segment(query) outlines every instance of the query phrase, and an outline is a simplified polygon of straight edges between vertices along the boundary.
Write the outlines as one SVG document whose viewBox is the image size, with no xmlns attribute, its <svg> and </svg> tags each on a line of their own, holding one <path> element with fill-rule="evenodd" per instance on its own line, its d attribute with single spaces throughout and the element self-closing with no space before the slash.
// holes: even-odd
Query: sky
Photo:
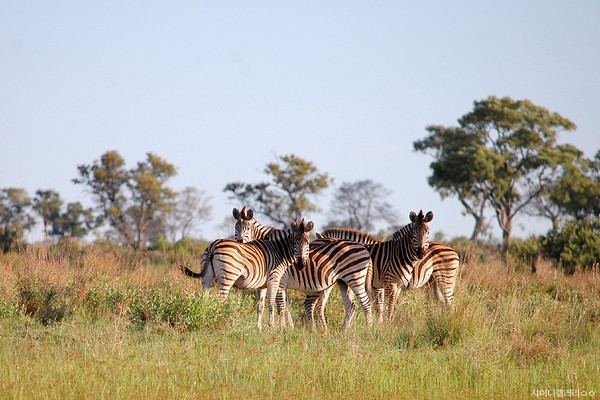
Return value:
<svg viewBox="0 0 600 400">
<path fill-rule="evenodd" d="M 92 199 L 82 186 L 73 184 L 78 165 L 91 164 L 108 150 L 117 150 L 131 168 L 152 152 L 176 166 L 178 174 L 168 182 L 176 191 L 191 186 L 206 191 L 212 206 L 212 219 L 203 225 L 197 235 L 206 239 L 224 237 L 223 223 L 234 208 L 243 206 L 230 201 L 222 189 L 230 182 L 258 183 L 267 180 L 264 167 L 284 154 L 296 154 L 334 179 L 334 185 L 314 200 L 323 212 L 305 216 L 314 220 L 318 232 L 326 222 L 334 189 L 345 182 L 371 179 L 393 192 L 387 199 L 406 224 L 410 210 L 434 211 L 431 230 L 449 237 L 472 234 L 473 224 L 456 198 L 443 199 L 427 184 L 432 157 L 413 151 L 413 142 L 425 137 L 427 125 L 456 126 L 459 118 L 473 109 L 473 102 L 492 96 L 528 99 L 575 122 L 578 130 L 561 134 L 558 141 L 575 145 L 591 158 L 600 148 L 600 2 L 594 1 L 403 1 L 126 1 L 0 1 L 0 188 L 21 187 L 33 196 L 38 189 L 55 189 L 67 203 L 79 201 L 91 207 Z M 523 216 L 516 219 L 513 234 L 522 237 L 547 231 L 549 225 L 544 220 Z"/>
</svg>

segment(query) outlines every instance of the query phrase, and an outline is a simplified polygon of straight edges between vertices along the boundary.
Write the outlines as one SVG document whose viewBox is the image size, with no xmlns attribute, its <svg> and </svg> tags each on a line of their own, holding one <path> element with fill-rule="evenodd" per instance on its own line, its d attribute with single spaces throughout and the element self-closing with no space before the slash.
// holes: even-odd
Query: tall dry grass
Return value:
<svg viewBox="0 0 600 400">
<path fill-rule="evenodd" d="M 218 303 L 212 293 L 200 293 L 199 282 L 180 275 L 177 255 L 163 253 L 141 254 L 107 246 L 91 245 L 84 247 L 74 245 L 63 248 L 32 248 L 21 254 L 8 253 L 0 256 L 0 360 L 0 398 L 386 398 L 538 398 L 541 390 L 576 390 L 600 393 L 600 276 L 594 271 L 565 276 L 543 263 L 535 274 L 510 267 L 491 257 L 476 257 L 461 266 L 454 312 L 445 313 L 425 290 L 403 292 L 393 325 L 368 328 L 359 312 L 351 330 L 343 335 L 338 331 L 345 315 L 340 297 L 335 290 L 327 307 L 330 332 L 309 332 L 302 321 L 302 294 L 291 292 L 296 329 L 265 328 L 260 333 L 255 327 L 255 298 L 252 292 L 233 292 L 226 303 Z"/>
</svg>

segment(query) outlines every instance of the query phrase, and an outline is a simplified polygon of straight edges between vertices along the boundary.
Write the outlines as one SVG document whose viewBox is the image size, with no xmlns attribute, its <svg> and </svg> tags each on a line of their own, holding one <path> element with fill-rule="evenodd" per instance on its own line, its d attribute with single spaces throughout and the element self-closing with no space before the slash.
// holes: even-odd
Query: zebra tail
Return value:
<svg viewBox="0 0 600 400">
<path fill-rule="evenodd" d="M 209 268 L 209 264 L 212 264 L 212 260 L 214 252 L 214 242 L 206 249 L 201 258 L 201 269 L 199 273 L 193 271 L 183 265 L 180 265 L 181 272 L 186 275 L 193 278 L 203 278 L 206 273 L 207 269 Z"/>
</svg>

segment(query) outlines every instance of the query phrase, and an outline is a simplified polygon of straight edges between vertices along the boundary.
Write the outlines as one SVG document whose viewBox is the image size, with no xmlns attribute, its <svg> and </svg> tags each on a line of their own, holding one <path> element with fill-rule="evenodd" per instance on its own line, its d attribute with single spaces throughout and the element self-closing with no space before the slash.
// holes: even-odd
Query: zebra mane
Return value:
<svg viewBox="0 0 600 400">
<path fill-rule="evenodd" d="M 390 240 L 394 241 L 395 240 L 400 240 L 406 236 L 410 230 L 412 226 L 412 222 L 403 227 L 393 233 L 392 237 Z"/>
<path fill-rule="evenodd" d="M 351 229 L 331 228 L 326 228 L 321 234 L 322 236 L 327 237 L 332 237 L 341 239 L 354 241 L 360 243 L 367 244 L 367 245 L 376 243 L 381 241 L 374 236 L 368 233 L 356 230 Z"/>
</svg>

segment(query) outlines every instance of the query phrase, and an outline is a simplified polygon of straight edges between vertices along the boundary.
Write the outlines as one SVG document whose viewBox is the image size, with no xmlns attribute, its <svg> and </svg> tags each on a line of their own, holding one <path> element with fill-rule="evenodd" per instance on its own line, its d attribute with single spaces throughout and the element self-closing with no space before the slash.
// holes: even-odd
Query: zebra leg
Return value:
<svg viewBox="0 0 600 400">
<path fill-rule="evenodd" d="M 268 306 L 269 318 L 269 327 L 273 327 L 275 324 L 275 309 L 276 299 L 278 291 L 278 284 L 271 282 L 267 287 Z"/>
<path fill-rule="evenodd" d="M 452 311 L 454 303 L 453 286 L 446 283 L 442 276 L 438 274 L 433 274 L 430 280 L 430 287 L 439 303 L 447 309 Z"/>
<path fill-rule="evenodd" d="M 284 287 L 280 286 L 277 295 L 276 299 L 277 303 L 277 309 L 279 316 L 280 321 L 279 324 L 284 327 L 289 325 L 292 329 L 294 326 L 293 320 L 291 316 L 289 298 L 287 292 Z"/>
<path fill-rule="evenodd" d="M 214 268 L 212 264 L 212 262 L 210 262 L 206 267 L 206 272 L 204 276 L 202 278 L 202 286 L 204 290 L 207 290 L 212 288 L 216 277 Z"/>
<path fill-rule="evenodd" d="M 343 281 L 338 280 L 337 282 L 342 298 L 344 305 L 346 315 L 343 323 L 341 327 L 342 332 L 346 331 L 350 325 L 352 320 L 355 313 L 356 306 L 350 297 L 350 291 L 348 285 Z"/>
<path fill-rule="evenodd" d="M 387 306 L 387 321 L 391 323 L 394 318 L 394 312 L 396 297 L 398 292 L 396 283 L 390 283 L 385 286 L 384 292 L 386 300 Z"/>
<path fill-rule="evenodd" d="M 266 288 L 261 288 L 257 289 L 257 326 L 260 331 L 262 328 L 262 319 L 264 311 L 265 300 L 266 294 Z"/>
<path fill-rule="evenodd" d="M 372 317 L 371 302 L 367 293 L 364 285 L 352 285 L 352 289 L 362 308 L 365 315 L 367 326 L 372 326 Z"/>
<path fill-rule="evenodd" d="M 308 293 L 304 302 L 305 308 L 306 317 L 307 325 L 312 332 L 315 328 L 315 322 L 313 317 L 314 313 L 314 308 L 315 304 L 318 299 L 319 295 L 314 293 Z"/>
<path fill-rule="evenodd" d="M 287 326 L 294 328 L 294 324 L 293 319 L 291 313 L 289 297 L 286 290 L 285 292 L 284 290 L 285 304 L 285 316 L 287 320 Z"/>
<path fill-rule="evenodd" d="M 278 298 L 278 310 L 280 314 L 280 320 L 282 317 L 283 326 L 289 326 L 294 329 L 294 325 L 291 313 L 289 297 L 287 291 L 287 282 L 289 277 L 287 268 L 280 280 Z M 279 306 L 279 302 L 281 302 L 281 306 Z"/>
<path fill-rule="evenodd" d="M 325 316 L 325 306 L 327 302 L 329 296 L 333 287 L 333 285 L 318 294 L 317 309 L 317 317 L 319 321 L 319 324 L 325 332 L 328 328 Z"/>
<path fill-rule="evenodd" d="M 382 324 L 383 323 L 383 319 L 384 297 L 384 289 L 380 288 L 382 289 L 374 289 L 373 292 L 374 293 L 373 298 L 374 305 L 378 320 L 378 323 Z"/>
</svg>

